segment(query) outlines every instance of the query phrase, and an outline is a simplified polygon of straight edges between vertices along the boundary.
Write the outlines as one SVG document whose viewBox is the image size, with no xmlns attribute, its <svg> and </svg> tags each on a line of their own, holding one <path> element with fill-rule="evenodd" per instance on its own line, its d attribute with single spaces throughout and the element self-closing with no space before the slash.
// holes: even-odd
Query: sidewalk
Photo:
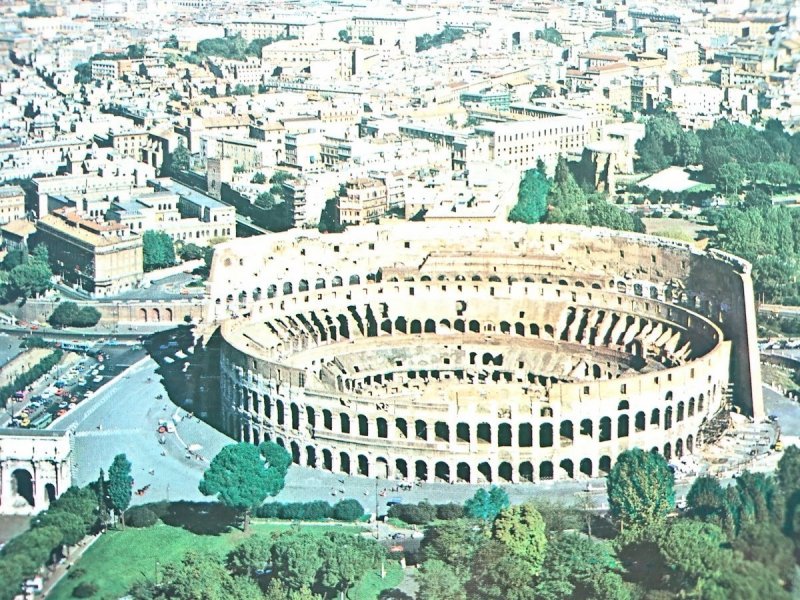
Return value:
<svg viewBox="0 0 800 600">
<path fill-rule="evenodd" d="M 61 563 L 56 565 L 52 570 L 48 570 L 41 593 L 43 599 L 45 598 L 55 585 L 58 584 L 71 567 L 80 559 L 83 554 L 103 533 L 99 533 L 93 536 L 86 536 L 77 546 L 73 548 L 68 557 Z"/>
</svg>

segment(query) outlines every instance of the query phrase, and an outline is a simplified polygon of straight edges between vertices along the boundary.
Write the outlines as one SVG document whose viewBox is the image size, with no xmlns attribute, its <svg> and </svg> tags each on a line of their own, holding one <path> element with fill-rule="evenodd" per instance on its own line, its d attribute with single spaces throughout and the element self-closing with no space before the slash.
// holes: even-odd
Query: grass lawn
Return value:
<svg viewBox="0 0 800 600">
<path fill-rule="evenodd" d="M 49 596 L 52 600 L 66 600 L 72 598 L 71 594 L 74 587 L 83 581 L 91 581 L 100 588 L 94 598 L 110 599 L 122 597 L 134 582 L 142 578 L 154 579 L 157 561 L 162 564 L 179 561 L 188 549 L 225 554 L 246 536 L 237 528 L 221 535 L 199 535 L 178 527 L 162 524 L 150 528 L 109 531 L 94 543 L 73 567 L 83 569 L 86 574 L 72 579 L 64 577 Z M 335 525 L 298 525 L 314 535 L 322 535 L 328 531 L 341 531 L 355 534 L 364 530 L 360 527 Z M 265 523 L 254 520 L 250 529 L 251 533 L 272 534 L 292 528 L 290 523 Z M 371 596 L 364 594 L 396 585 L 388 577 L 382 582 L 376 574 L 377 583 L 358 596 L 350 595 L 359 600 L 374 600 L 377 596 L 377 591 Z"/>
<path fill-rule="evenodd" d="M 404 577 L 404 573 L 399 563 L 392 561 L 386 561 L 386 577 L 382 580 L 378 571 L 372 571 L 367 574 L 358 585 L 352 588 L 347 595 L 350 600 L 375 600 L 379 595 L 381 591 L 394 588 L 398 586 Z"/>
</svg>

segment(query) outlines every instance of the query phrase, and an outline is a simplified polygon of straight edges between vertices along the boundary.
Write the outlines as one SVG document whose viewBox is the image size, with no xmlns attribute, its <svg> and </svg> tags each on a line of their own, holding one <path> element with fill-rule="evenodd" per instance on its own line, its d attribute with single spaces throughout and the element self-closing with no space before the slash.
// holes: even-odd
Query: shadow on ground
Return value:
<svg viewBox="0 0 800 600">
<path fill-rule="evenodd" d="M 146 506 L 155 512 L 166 525 L 182 528 L 199 535 L 220 535 L 226 533 L 232 528 L 239 525 L 240 517 L 235 511 L 216 502 L 200 502 L 179 501 L 168 503 L 157 503 Z"/>
</svg>

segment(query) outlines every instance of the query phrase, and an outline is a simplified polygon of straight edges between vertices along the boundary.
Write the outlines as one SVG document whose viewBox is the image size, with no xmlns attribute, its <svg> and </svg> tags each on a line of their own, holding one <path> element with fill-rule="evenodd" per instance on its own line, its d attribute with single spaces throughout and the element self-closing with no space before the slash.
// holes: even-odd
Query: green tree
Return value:
<svg viewBox="0 0 800 600">
<path fill-rule="evenodd" d="M 719 482 L 716 478 L 709 476 L 701 476 L 694 481 L 686 497 L 686 504 L 691 515 L 705 521 L 714 518 L 721 518 L 725 508 L 725 494 Z"/>
<path fill-rule="evenodd" d="M 227 554 L 226 565 L 231 574 L 241 576 L 252 576 L 256 570 L 262 569 L 270 562 L 271 558 L 272 542 L 268 537 L 256 534 L 242 541 L 232 550 Z"/>
<path fill-rule="evenodd" d="M 93 306 L 88 306 L 80 307 L 75 302 L 69 301 L 63 301 L 58 305 L 47 321 L 54 327 L 93 327 L 98 323 L 101 317 L 101 313 Z"/>
<path fill-rule="evenodd" d="M 275 198 L 271 192 L 267 191 L 268 192 L 263 192 L 258 195 L 254 203 L 256 206 L 265 210 L 272 210 L 275 206 L 276 203 Z"/>
<path fill-rule="evenodd" d="M 354 499 L 343 499 L 335 504 L 332 510 L 332 517 L 336 520 L 349 522 L 359 520 L 364 514 L 364 508 L 358 500 Z"/>
<path fill-rule="evenodd" d="M 533 580 L 530 565 L 514 554 L 509 552 L 504 544 L 490 539 L 476 552 L 472 566 L 472 576 L 467 586 L 468 598 L 480 600 L 530 600 L 534 599 L 533 586 Z"/>
<path fill-rule="evenodd" d="M 550 188 L 550 183 L 543 171 L 537 168 L 525 171 L 519 186 L 517 203 L 512 209 L 508 217 L 510 221 L 532 224 L 540 222 L 547 211 L 547 199 Z"/>
<path fill-rule="evenodd" d="M 521 558 L 531 566 L 532 573 L 537 574 L 540 570 L 545 556 L 547 541 L 545 534 L 545 522 L 533 503 L 527 502 L 522 504 L 509 507 L 501 511 L 494 520 L 493 527 L 493 537 L 505 545 L 511 553 Z"/>
<path fill-rule="evenodd" d="M 57 510 L 71 513 L 79 517 L 83 523 L 86 532 L 90 532 L 96 524 L 98 519 L 98 509 L 97 498 L 90 486 L 80 488 L 73 486 L 69 488 L 50 505 L 51 510 Z"/>
<path fill-rule="evenodd" d="M 179 49 L 179 41 L 176 35 L 173 34 L 169 36 L 168 41 L 164 44 L 164 48 L 169 49 Z"/>
<path fill-rule="evenodd" d="M 784 581 L 791 580 L 796 564 L 794 553 L 794 543 L 788 538 L 774 525 L 770 523 L 751 523 L 744 527 L 732 544 L 733 548 L 741 553 L 746 560 L 760 562 L 765 568 L 774 570 L 777 577 Z"/>
<path fill-rule="evenodd" d="M 462 578 L 466 578 L 476 552 L 488 539 L 484 528 L 476 527 L 474 521 L 460 519 L 434 525 L 426 529 L 420 548 L 423 556 L 426 561 L 438 560 L 446 563 Z"/>
<path fill-rule="evenodd" d="M 467 500 L 464 505 L 466 515 L 471 518 L 481 519 L 487 521 L 491 521 L 504 509 L 509 506 L 509 501 L 507 493 L 501 488 L 492 485 L 487 492 L 484 488 L 477 490 L 473 497 Z"/>
<path fill-rule="evenodd" d="M 723 531 L 716 525 L 686 519 L 674 521 L 658 541 L 658 546 L 666 565 L 672 572 L 671 578 L 676 589 L 701 590 L 708 581 L 714 581 L 723 578 L 730 569 L 733 562 L 733 553 L 727 548 L 728 540 Z"/>
<path fill-rule="evenodd" d="M 7 253 L 2 262 L 2 269 L 6 271 L 10 271 L 17 266 L 23 264 L 26 258 L 26 254 L 21 250 L 12 250 Z"/>
<path fill-rule="evenodd" d="M 563 45 L 564 41 L 562 36 L 558 30 L 549 26 L 544 29 L 536 32 L 536 39 L 541 39 L 545 41 L 559 46 Z"/>
<path fill-rule="evenodd" d="M 17 296 L 21 296 L 25 298 L 31 298 L 41 294 L 52 287 L 51 281 L 53 274 L 48 263 L 35 255 L 31 255 L 21 264 L 15 267 L 10 271 L 8 279 L 9 285 L 13 293 Z"/>
<path fill-rule="evenodd" d="M 131 464 L 128 460 L 125 454 L 118 454 L 114 459 L 110 468 L 109 466 L 107 492 L 111 507 L 121 519 L 123 530 L 125 526 L 125 517 L 124 512 L 130 504 L 132 496 L 132 491 L 133 479 L 131 475 Z"/>
<path fill-rule="evenodd" d="M 192 242 L 182 245 L 178 254 L 182 261 L 186 261 L 203 259 L 205 255 L 205 249 Z"/>
<path fill-rule="evenodd" d="M 380 560 L 384 555 L 384 548 L 373 539 L 336 532 L 329 532 L 325 534 L 325 543 L 320 546 L 322 565 L 318 581 L 327 593 L 338 593 L 340 600 L 344 600 L 345 596 L 350 588 L 359 582 L 370 569 L 375 568 Z"/>
<path fill-rule="evenodd" d="M 338 39 L 341 41 L 346 42 L 350 42 L 351 38 L 351 36 L 347 30 L 343 29 L 338 31 Z"/>
<path fill-rule="evenodd" d="M 295 529 L 282 532 L 274 538 L 271 553 L 271 559 L 274 576 L 284 585 L 291 590 L 297 590 L 307 587 L 312 587 L 316 581 L 323 562 L 320 550 L 321 546 L 319 538 L 307 532 Z"/>
<path fill-rule="evenodd" d="M 144 59 L 146 52 L 146 46 L 140 42 L 136 44 L 132 44 L 127 47 L 127 54 L 128 58 L 135 59 Z"/>
<path fill-rule="evenodd" d="M 255 173 L 251 180 L 252 183 L 257 184 L 262 184 L 266 183 L 267 179 L 263 172 L 258 172 L 256 173 Z"/>
<path fill-rule="evenodd" d="M 164 162 L 164 168 L 165 174 L 173 176 L 190 170 L 190 163 L 191 157 L 182 138 L 173 152 L 166 154 Z"/>
<path fill-rule="evenodd" d="M 595 540 L 575 533 L 554 534 L 548 541 L 546 557 L 535 587 L 537 600 L 569 600 L 573 598 L 591 598 L 599 600 L 627 600 L 630 596 L 629 590 L 625 589 L 619 573 L 622 569 L 621 565 L 609 543 Z"/>
<path fill-rule="evenodd" d="M 724 164 L 719 168 L 715 177 L 714 182 L 725 194 L 735 194 L 739 192 L 746 176 L 745 170 L 736 162 L 729 162 Z"/>
<path fill-rule="evenodd" d="M 434 559 L 425 561 L 420 567 L 415 578 L 418 586 L 418 596 L 427 600 L 467 600 L 466 591 L 464 587 L 464 582 L 450 565 L 439 560 Z"/>
<path fill-rule="evenodd" d="M 662 455 L 651 452 L 645 452 L 638 448 L 622 452 L 607 478 L 607 489 L 610 509 L 612 514 L 624 528 L 629 528 L 636 532 L 661 523 L 675 504 L 674 477 Z"/>
<path fill-rule="evenodd" d="M 143 236 L 143 255 L 144 269 L 146 272 L 175 265 L 176 261 L 173 241 L 165 231 L 147 230 Z"/>
<path fill-rule="evenodd" d="M 79 516 L 63 510 L 48 510 L 37 515 L 32 524 L 33 527 L 54 527 L 58 529 L 62 535 L 60 543 L 67 546 L 74 546 L 86 536 L 87 531 L 84 523 Z"/>
<path fill-rule="evenodd" d="M 265 593 L 264 600 L 319 600 L 321 597 L 313 593 L 309 588 L 305 587 L 298 590 L 292 590 L 288 589 L 277 579 L 272 579 L 268 585 Z"/>
<path fill-rule="evenodd" d="M 264 501 L 267 496 L 274 496 L 283 488 L 284 482 L 285 470 L 274 467 L 267 463 L 258 448 L 248 442 L 226 445 L 214 458 L 199 485 L 199 490 L 204 495 L 215 495 L 225 505 L 243 513 L 243 531 L 247 531 L 251 512 Z"/>
<path fill-rule="evenodd" d="M 14 557 L 4 556 L 0 556 L 0 600 L 14 600 L 20 590 L 23 577 L 23 573 L 19 561 Z"/>
</svg>

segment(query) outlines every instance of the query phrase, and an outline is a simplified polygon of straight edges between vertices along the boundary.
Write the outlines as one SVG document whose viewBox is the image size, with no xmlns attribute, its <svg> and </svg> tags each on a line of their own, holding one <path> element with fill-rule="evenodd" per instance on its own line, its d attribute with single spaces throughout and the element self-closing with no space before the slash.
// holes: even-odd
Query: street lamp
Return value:
<svg viewBox="0 0 800 600">
<path fill-rule="evenodd" d="M 376 475 L 375 482 L 375 523 L 376 527 L 375 530 L 375 537 L 377 541 L 379 538 L 379 526 L 378 522 L 379 514 L 379 502 L 378 491 L 379 479 Z"/>
</svg>

